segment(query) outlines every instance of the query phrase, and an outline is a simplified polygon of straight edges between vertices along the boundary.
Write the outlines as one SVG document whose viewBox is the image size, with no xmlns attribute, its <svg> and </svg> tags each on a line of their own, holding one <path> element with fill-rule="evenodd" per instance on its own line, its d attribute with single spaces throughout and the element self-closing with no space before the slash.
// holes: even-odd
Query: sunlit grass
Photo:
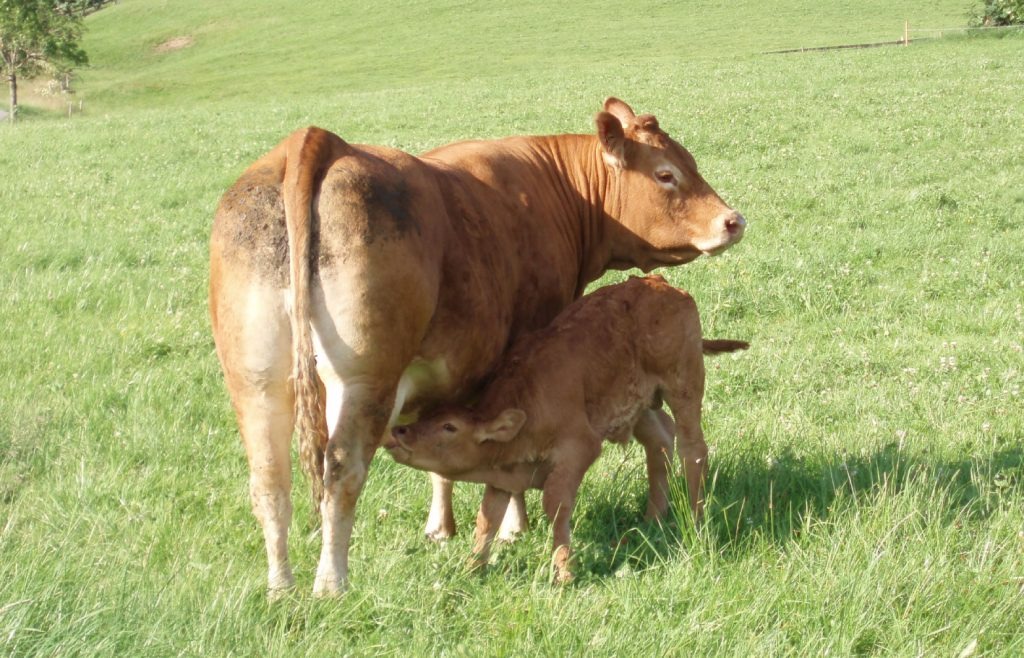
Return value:
<svg viewBox="0 0 1024 658">
<path fill-rule="evenodd" d="M 957 655 L 973 641 L 985 656 L 1022 653 L 1024 518 L 1021 387 L 1024 376 L 1024 192 L 1023 110 L 1024 50 L 1020 37 L 953 39 L 901 48 L 758 57 L 751 38 L 739 55 L 712 48 L 699 28 L 685 69 L 632 59 L 586 64 L 573 53 L 549 66 L 537 62 L 558 47 L 532 27 L 521 34 L 541 43 L 503 70 L 486 56 L 478 75 L 401 71 L 387 90 L 365 78 L 317 81 L 305 58 L 280 62 L 297 73 L 286 95 L 266 92 L 281 75 L 255 60 L 252 76 L 236 58 L 222 86 L 203 69 L 176 93 L 113 91 L 130 77 L 186 76 L 192 65 L 149 70 L 130 56 L 189 25 L 228 25 L 213 8 L 182 22 L 137 18 L 136 32 L 115 40 L 114 18 L 162 5 L 122 0 L 93 32 L 96 69 L 85 78 L 86 112 L 70 121 L 35 113 L 14 129 L 0 125 L 0 373 L 0 647 L 9 655 L 442 655 Z M 548 531 L 535 496 L 528 499 L 535 528 L 514 545 L 501 547 L 483 577 L 464 571 L 479 488 L 458 486 L 455 503 L 462 534 L 442 547 L 420 539 L 429 493 L 425 477 L 378 458 L 362 499 L 352 554 L 353 590 L 340 601 L 315 601 L 309 594 L 320 544 L 300 476 L 291 546 L 299 587 L 292 597 L 272 605 L 265 602 L 263 540 L 248 507 L 245 461 L 213 351 L 205 311 L 207 242 L 215 200 L 246 165 L 295 127 L 315 122 L 357 142 L 386 143 L 415 152 L 462 137 L 591 130 L 593 113 L 610 93 L 653 113 L 694 152 L 706 178 L 751 221 L 746 240 L 725 255 L 664 273 L 696 296 L 708 336 L 751 340 L 750 352 L 709 360 L 705 428 L 712 451 L 707 524 L 694 532 L 677 491 L 674 517 L 662 525 L 643 522 L 645 478 L 641 449 L 608 450 L 584 482 L 574 526 L 578 582 L 565 590 L 549 586 Z M 428 33 L 429 7 L 410 2 Z M 367 25 L 362 40 L 386 50 Z"/>
</svg>

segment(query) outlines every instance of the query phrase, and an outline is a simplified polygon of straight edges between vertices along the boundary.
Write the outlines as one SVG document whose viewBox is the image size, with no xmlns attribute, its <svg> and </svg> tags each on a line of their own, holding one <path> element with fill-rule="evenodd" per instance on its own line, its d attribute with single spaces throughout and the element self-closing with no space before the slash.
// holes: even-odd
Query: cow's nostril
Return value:
<svg viewBox="0 0 1024 658">
<path fill-rule="evenodd" d="M 405 436 L 408 432 L 407 427 L 403 426 L 397 426 L 393 428 L 392 433 L 397 436 Z"/>
<path fill-rule="evenodd" d="M 734 235 L 740 231 L 745 225 L 745 221 L 741 214 L 734 213 L 725 220 L 725 228 L 730 235 Z"/>
</svg>

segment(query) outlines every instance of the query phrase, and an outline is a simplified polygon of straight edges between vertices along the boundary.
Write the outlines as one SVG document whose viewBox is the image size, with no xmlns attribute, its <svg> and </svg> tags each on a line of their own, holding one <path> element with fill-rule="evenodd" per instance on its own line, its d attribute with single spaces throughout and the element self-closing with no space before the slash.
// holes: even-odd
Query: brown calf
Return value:
<svg viewBox="0 0 1024 658">
<path fill-rule="evenodd" d="M 640 420 L 657 418 L 648 412 L 664 400 L 674 414 L 678 452 L 683 463 L 694 518 L 699 521 L 703 513 L 702 483 L 707 471 L 707 449 L 700 424 L 704 382 L 703 356 L 747 348 L 745 341 L 703 340 L 696 304 L 688 294 L 669 285 L 661 277 L 651 276 L 600 289 L 567 307 L 549 327 L 524 336 L 514 344 L 474 409 L 447 408 L 428 414 L 412 425 L 395 427 L 385 446 L 397 461 L 455 479 L 487 484 L 477 521 L 474 563 L 483 565 L 511 496 L 530 488 L 543 489 L 543 509 L 553 524 L 556 576 L 559 581 L 569 580 L 569 524 L 577 490 L 585 473 L 601 452 L 602 440 L 624 442 Z M 667 464 L 657 445 L 645 443 L 650 479 L 651 499 L 647 514 L 660 517 L 667 509 Z"/>
</svg>

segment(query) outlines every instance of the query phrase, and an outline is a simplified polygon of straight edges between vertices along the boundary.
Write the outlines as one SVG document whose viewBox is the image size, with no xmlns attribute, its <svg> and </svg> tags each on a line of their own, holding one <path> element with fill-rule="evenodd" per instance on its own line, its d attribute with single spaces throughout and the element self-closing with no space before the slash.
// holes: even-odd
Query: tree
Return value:
<svg viewBox="0 0 1024 658">
<path fill-rule="evenodd" d="M 1018 25 L 1024 24 L 1024 0 L 983 0 L 981 6 L 974 9 L 971 14 L 972 22 L 975 26 L 992 27 Z"/>
<path fill-rule="evenodd" d="M 87 63 L 87 55 L 79 44 L 82 31 L 81 12 L 70 3 L 57 0 L 0 0 L 0 72 L 7 78 L 10 92 L 10 120 L 14 122 L 17 112 L 17 87 L 18 77 L 32 77 L 44 71 L 52 71 L 59 67 L 66 68 Z"/>
</svg>

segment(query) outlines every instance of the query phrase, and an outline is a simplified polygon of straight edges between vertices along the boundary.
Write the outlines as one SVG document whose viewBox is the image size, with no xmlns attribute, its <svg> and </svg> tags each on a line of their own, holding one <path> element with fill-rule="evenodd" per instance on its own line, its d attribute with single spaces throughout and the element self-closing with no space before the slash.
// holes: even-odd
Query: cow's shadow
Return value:
<svg viewBox="0 0 1024 658">
<path fill-rule="evenodd" d="M 690 517 L 682 478 L 672 480 L 672 505 L 667 519 L 650 523 L 642 518 L 647 495 L 645 480 L 622 487 L 604 487 L 595 495 L 579 501 L 574 519 L 572 539 L 575 552 L 575 571 L 579 582 L 641 572 L 678 555 L 680 551 L 713 553 L 721 559 L 740 559 L 756 544 L 766 541 L 779 545 L 798 540 L 805 528 L 857 505 L 877 505 L 883 497 L 912 490 L 946 508 L 929 512 L 947 524 L 985 518 L 993 508 L 992 493 L 1024 486 L 1024 448 L 1010 447 L 978 460 L 946 460 L 905 452 L 894 443 L 866 455 L 801 456 L 789 451 L 771 459 L 735 459 L 711 468 L 705 526 L 697 533 Z M 508 573 L 532 568 L 514 552 L 495 567 Z M 532 533 L 543 533 L 550 542 L 550 527 L 530 502 Z"/>
</svg>

